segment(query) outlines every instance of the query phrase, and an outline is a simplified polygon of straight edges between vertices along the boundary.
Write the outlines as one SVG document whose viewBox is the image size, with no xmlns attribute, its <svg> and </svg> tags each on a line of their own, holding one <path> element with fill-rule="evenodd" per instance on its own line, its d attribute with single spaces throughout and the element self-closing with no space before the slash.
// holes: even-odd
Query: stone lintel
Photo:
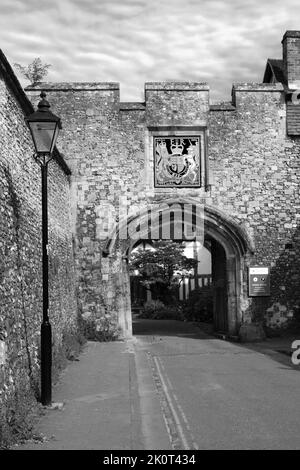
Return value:
<svg viewBox="0 0 300 470">
<path fill-rule="evenodd" d="M 120 111 L 131 111 L 140 110 L 145 111 L 146 108 L 145 103 L 137 102 L 120 102 Z"/>
<path fill-rule="evenodd" d="M 217 103 L 211 104 L 209 110 L 212 111 L 236 111 L 236 107 L 230 102 L 219 102 L 221 103 Z"/>
<path fill-rule="evenodd" d="M 163 125 L 159 126 L 151 125 L 147 126 L 147 127 L 150 132 L 165 135 L 173 134 L 174 132 L 180 134 L 184 134 L 195 133 L 195 132 L 199 133 L 199 130 L 202 131 L 207 129 L 207 121 L 200 121 L 200 120 L 195 124 L 191 125 L 187 124 Z"/>
</svg>

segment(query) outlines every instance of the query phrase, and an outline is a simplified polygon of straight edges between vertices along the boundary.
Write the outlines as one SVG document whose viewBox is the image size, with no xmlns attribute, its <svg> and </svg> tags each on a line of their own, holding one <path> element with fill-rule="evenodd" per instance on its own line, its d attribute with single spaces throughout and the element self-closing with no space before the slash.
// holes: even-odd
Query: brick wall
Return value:
<svg viewBox="0 0 300 470">
<path fill-rule="evenodd" d="M 286 31 L 283 37 L 282 43 L 283 47 L 283 52 L 284 70 L 287 81 L 289 88 L 299 88 L 298 84 L 295 87 L 295 83 L 299 82 L 300 78 L 300 31 Z"/>
</svg>

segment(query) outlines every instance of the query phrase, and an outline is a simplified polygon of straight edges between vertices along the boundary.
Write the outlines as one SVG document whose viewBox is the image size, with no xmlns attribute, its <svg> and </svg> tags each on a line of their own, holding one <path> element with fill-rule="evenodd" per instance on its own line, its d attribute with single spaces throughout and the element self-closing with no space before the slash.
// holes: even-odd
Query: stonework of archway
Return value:
<svg viewBox="0 0 300 470">
<path fill-rule="evenodd" d="M 244 294 L 243 287 L 245 279 L 245 256 L 254 252 L 254 244 L 246 230 L 236 223 L 234 219 L 207 205 L 203 206 L 191 198 L 167 199 L 160 203 L 149 206 L 152 213 L 162 213 L 167 210 L 172 213 L 172 207 L 175 211 L 180 204 L 191 205 L 197 207 L 203 212 L 204 232 L 203 244 L 206 238 L 212 239 L 221 246 L 225 253 L 226 259 L 226 283 L 227 293 L 226 298 L 228 315 L 227 320 L 227 332 L 231 335 L 237 335 L 243 319 L 241 306 L 244 302 Z M 103 252 L 106 258 L 110 258 L 110 265 L 115 264 L 115 283 L 118 287 L 117 313 L 120 326 L 124 336 L 128 337 L 132 336 L 132 324 L 130 298 L 130 286 L 128 268 L 128 256 L 137 240 L 129 238 L 121 240 L 118 235 L 126 230 L 125 225 L 132 224 L 140 228 L 144 221 L 147 208 L 131 216 L 129 220 L 123 220 L 116 226 L 108 238 Z"/>
</svg>

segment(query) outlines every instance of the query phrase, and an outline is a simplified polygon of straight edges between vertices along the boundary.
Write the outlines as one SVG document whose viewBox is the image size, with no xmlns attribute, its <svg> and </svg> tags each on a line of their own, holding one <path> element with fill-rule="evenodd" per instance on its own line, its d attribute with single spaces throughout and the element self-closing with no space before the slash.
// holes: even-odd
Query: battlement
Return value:
<svg viewBox="0 0 300 470">
<path fill-rule="evenodd" d="M 260 92 L 280 92 L 284 91 L 284 85 L 281 83 L 265 83 L 241 82 L 233 83 L 232 90 L 232 101 L 224 101 L 209 103 L 209 96 L 210 86 L 205 82 L 168 81 L 164 82 L 146 82 L 144 86 L 145 98 L 144 102 L 126 102 L 120 101 L 120 84 L 116 82 L 44 82 L 26 87 L 25 90 L 31 98 L 34 96 L 39 96 L 40 90 L 51 93 L 78 92 L 96 92 L 103 93 L 111 92 L 114 97 L 114 103 L 119 103 L 119 110 L 128 112 L 133 111 L 145 111 L 151 107 L 153 100 L 157 101 L 159 93 L 161 98 L 165 96 L 169 99 L 172 94 L 172 101 L 177 100 L 176 96 L 177 92 L 186 96 L 188 101 L 192 99 L 200 100 L 202 108 L 205 101 L 206 103 L 205 108 L 215 111 L 230 110 L 236 109 L 236 93 L 249 92 L 253 93 Z M 196 93 L 201 94 L 196 97 Z M 168 105 L 164 102 L 164 106 Z"/>
</svg>

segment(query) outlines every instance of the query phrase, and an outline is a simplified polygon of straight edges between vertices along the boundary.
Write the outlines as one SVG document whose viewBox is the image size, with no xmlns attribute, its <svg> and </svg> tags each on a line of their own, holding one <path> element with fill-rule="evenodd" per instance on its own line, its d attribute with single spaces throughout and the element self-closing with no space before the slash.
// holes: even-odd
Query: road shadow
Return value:
<svg viewBox="0 0 300 470">
<path fill-rule="evenodd" d="M 294 340 L 300 339 L 300 333 L 293 333 L 289 332 L 279 337 L 267 338 L 263 341 L 248 343 L 242 343 L 237 341 L 233 341 L 229 339 L 222 339 L 214 333 L 212 324 L 200 322 L 190 322 L 167 319 L 145 319 L 135 316 L 133 319 L 133 336 L 140 336 L 163 337 L 181 337 L 192 338 L 202 340 L 212 340 L 229 342 L 244 350 L 255 351 L 268 357 L 283 366 L 300 372 L 300 365 L 294 365 L 291 360 L 292 352 L 291 346 Z"/>
<path fill-rule="evenodd" d="M 300 339 L 300 335 L 295 333 L 289 333 L 279 337 L 267 338 L 263 341 L 256 342 L 250 343 L 244 343 L 236 342 L 235 344 L 241 348 L 257 352 L 263 354 L 278 363 L 284 366 L 296 371 L 300 371 L 300 365 L 294 365 L 292 362 L 292 355 L 293 351 L 292 346 L 293 342 Z"/>
<path fill-rule="evenodd" d="M 212 332 L 212 325 L 208 324 L 203 324 L 201 328 L 194 322 L 190 322 L 167 319 L 144 319 L 137 316 L 133 318 L 133 336 L 157 336 L 190 337 L 201 339 L 214 339 Z"/>
</svg>

